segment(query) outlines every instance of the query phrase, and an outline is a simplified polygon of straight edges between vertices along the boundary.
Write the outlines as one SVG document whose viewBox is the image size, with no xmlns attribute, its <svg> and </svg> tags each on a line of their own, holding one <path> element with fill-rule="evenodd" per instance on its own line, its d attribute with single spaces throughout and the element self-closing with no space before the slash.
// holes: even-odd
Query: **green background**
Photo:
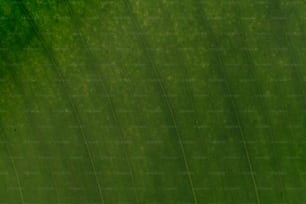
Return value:
<svg viewBox="0 0 306 204">
<path fill-rule="evenodd" d="M 306 150 L 305 51 L 306 1 L 270 0 L 257 1 L 249 0 L 75 0 L 14 0 L 0 0 L 0 200 L 1 204 L 22 203 L 34 204 L 57 203 L 148 204 L 253 203 L 282 204 L 306 204 Z"/>
</svg>

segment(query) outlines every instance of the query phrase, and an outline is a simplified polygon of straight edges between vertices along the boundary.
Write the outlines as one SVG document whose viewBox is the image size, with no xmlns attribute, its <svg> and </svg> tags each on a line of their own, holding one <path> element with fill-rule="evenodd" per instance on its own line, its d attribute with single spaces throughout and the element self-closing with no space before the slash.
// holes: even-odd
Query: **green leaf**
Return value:
<svg viewBox="0 0 306 204">
<path fill-rule="evenodd" d="M 154 0 L 87 1 L 3 0 L 0 5 L 0 203 L 100 203 L 104 204 L 133 203 L 139 204 L 165 203 L 170 204 L 199 203 L 302 203 L 306 202 L 305 185 L 305 109 L 305 36 L 304 3 L 284 1 L 209 1 L 186 0 L 176 1 Z"/>
</svg>

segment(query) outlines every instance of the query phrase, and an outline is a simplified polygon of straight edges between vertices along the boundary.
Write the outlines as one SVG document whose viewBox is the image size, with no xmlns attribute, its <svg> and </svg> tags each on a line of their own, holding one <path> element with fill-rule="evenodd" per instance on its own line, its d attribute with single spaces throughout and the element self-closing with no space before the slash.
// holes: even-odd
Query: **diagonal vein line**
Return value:
<svg viewBox="0 0 306 204">
<path fill-rule="evenodd" d="M 126 160 L 128 164 L 128 167 L 131 173 L 132 181 L 136 187 L 135 176 L 133 166 L 130 160 L 130 157 L 128 152 L 127 145 L 124 145 L 123 141 L 126 137 L 122 128 L 122 125 L 118 117 L 118 116 L 113 100 L 106 82 L 105 78 L 97 65 L 98 65 L 98 61 L 89 46 L 85 38 L 83 37 L 84 35 L 80 28 L 81 23 L 77 16 L 75 14 L 73 10 L 69 1 L 68 0 L 64 0 L 65 5 L 66 4 L 68 11 L 70 17 L 73 25 L 79 33 L 77 40 L 78 39 L 82 48 L 84 48 L 88 54 L 88 62 L 92 65 L 90 66 L 94 69 L 102 84 L 102 90 L 106 93 L 108 101 L 107 100 L 109 108 L 110 106 L 112 120 L 116 127 L 118 127 L 119 134 L 121 138 L 120 143 L 123 147 L 124 155 Z M 136 188 L 134 190 L 136 198 L 136 203 L 139 203 L 139 197 Z M 100 87 L 96 87 L 95 86 L 96 90 L 101 90 L 101 88 Z"/>
<path fill-rule="evenodd" d="M 183 80 L 183 84 L 185 88 L 185 93 L 186 95 L 190 100 L 191 107 L 193 107 L 194 114 L 193 121 L 194 119 L 194 124 L 196 127 L 197 132 L 199 133 L 199 120 L 198 111 L 196 105 L 195 99 L 192 88 L 190 84 L 187 79 L 188 79 L 188 72 L 185 61 L 184 57 L 184 53 L 180 52 L 179 49 L 175 48 L 174 47 L 174 52 L 177 57 L 178 61 L 181 66 L 183 70 L 183 74 L 184 76 Z M 176 32 L 175 31 L 174 27 L 174 23 L 169 13 L 168 11 L 167 13 L 167 9 L 163 9 L 165 10 L 164 12 L 166 16 L 166 18 L 170 25 L 171 25 L 169 29 L 171 29 L 171 33 L 173 33 L 174 38 L 170 38 L 174 41 L 174 44 L 178 44 L 178 37 Z"/>
<path fill-rule="evenodd" d="M 302 110 L 306 110 L 305 96 L 305 92 L 304 88 L 305 86 L 303 82 L 303 76 L 302 71 L 299 66 L 294 66 L 294 63 L 295 64 L 299 64 L 301 61 L 298 51 L 294 48 L 293 43 L 289 35 L 286 34 L 286 30 L 287 31 L 289 26 L 288 23 L 288 19 L 283 20 L 285 21 L 277 22 L 281 24 L 274 25 L 270 21 L 273 34 L 276 36 L 276 42 L 280 44 L 284 43 L 288 48 L 288 60 L 293 66 L 290 66 L 291 70 L 291 74 L 294 80 L 293 79 L 294 88 L 293 88 L 296 94 L 301 94 L 301 101 L 298 101 L 299 105 Z M 270 2 L 270 9 L 273 9 L 273 12 L 269 12 L 270 15 L 270 13 L 275 14 L 274 12 L 276 12 L 279 16 L 282 15 L 286 15 L 285 11 L 280 8 L 280 6 L 281 2 L 278 0 L 274 0 L 276 1 Z M 300 27 L 302 34 L 302 38 L 305 42 L 305 31 L 303 26 L 300 26 Z M 296 14 L 296 16 L 301 22 L 301 20 L 298 14 Z M 303 117 L 303 123 L 305 124 L 305 115 Z M 303 128 L 305 132 L 305 125 L 304 124 Z M 285 41 L 281 40 L 279 39 L 285 39 Z M 299 177 L 301 178 L 301 176 L 299 173 Z M 276 28 L 273 26 L 277 26 Z"/>
<path fill-rule="evenodd" d="M 11 162 L 16 179 L 18 187 L 19 196 L 22 204 L 25 204 L 24 195 L 22 191 L 20 179 L 19 174 L 16 167 L 14 159 L 11 154 L 10 150 L 7 144 L 5 144 L 9 142 L 8 141 L 5 135 L 6 135 L 4 128 L 1 124 L 0 127 L 0 131 L 2 128 L 3 132 L 0 132 L 0 136 L 2 139 L 5 147 L 5 151 L 7 152 L 9 159 L 10 163 Z"/>
<path fill-rule="evenodd" d="M 19 5 L 25 17 L 26 17 L 32 28 L 35 33 L 36 37 L 40 40 L 42 46 L 48 58 L 54 66 L 52 66 L 54 71 L 59 79 L 61 85 L 63 89 L 63 94 L 66 98 L 68 101 L 75 119 L 78 124 L 79 128 L 80 134 L 85 145 L 86 149 L 90 162 L 90 163 L 95 175 L 96 185 L 98 186 L 99 194 L 100 199 L 103 204 L 104 202 L 104 198 L 102 192 L 101 186 L 98 180 L 96 169 L 88 143 L 87 137 L 84 131 L 82 124 L 81 118 L 78 110 L 76 106 L 73 102 L 69 93 L 69 89 L 64 80 L 64 75 L 60 72 L 59 68 L 60 66 L 58 61 L 56 60 L 54 52 L 51 46 L 50 47 L 44 38 L 44 37 L 40 31 L 31 14 L 24 4 L 23 0 L 18 0 Z"/>
<path fill-rule="evenodd" d="M 12 156 L 8 146 L 6 145 L 8 144 L 4 144 L 10 161 L 12 165 L 16 179 L 17 180 L 18 190 L 20 198 L 22 204 L 26 204 L 25 203 L 23 192 L 21 186 L 21 184 L 19 174 L 16 167 L 14 159 Z M 0 134 L 1 136 L 2 134 L 2 133 Z M 2 137 L 3 139 L 3 136 Z"/>
<path fill-rule="evenodd" d="M 138 40 L 139 45 L 142 49 L 148 64 L 152 70 L 155 77 L 158 81 L 158 88 L 160 92 L 161 96 L 163 96 L 165 105 L 166 105 L 167 109 L 167 111 L 170 115 L 171 124 L 174 126 L 175 134 L 179 142 L 180 149 L 183 156 L 184 164 L 185 167 L 187 172 L 189 184 L 192 192 L 192 195 L 194 203 L 196 204 L 198 203 L 196 194 L 191 174 L 189 165 L 187 161 L 185 150 L 184 146 L 182 142 L 181 136 L 178 130 L 177 124 L 173 107 L 169 99 L 167 91 L 161 79 L 162 79 L 157 67 L 152 58 L 152 55 L 148 49 L 147 42 L 147 41 L 143 35 L 139 35 L 139 42 Z M 124 3 L 126 7 L 127 11 L 133 22 L 134 27 L 138 34 L 141 32 L 141 28 L 138 21 L 137 17 L 134 13 L 129 1 L 128 0 L 124 0 Z"/>
<path fill-rule="evenodd" d="M 295 64 L 300 62 L 301 60 L 297 51 L 294 47 L 292 41 L 288 35 L 287 36 L 286 32 L 288 29 L 288 21 L 286 18 L 284 21 L 280 22 L 277 28 L 274 28 L 272 24 L 271 26 L 273 30 L 271 31 L 277 36 L 276 39 L 279 44 L 283 44 L 287 45 L 288 49 L 288 59 L 290 63 L 291 64 Z M 305 91 L 303 83 L 303 75 L 301 69 L 300 71 L 300 66 L 292 66 L 292 72 L 291 72 L 294 79 L 293 81 L 295 82 L 294 84 L 296 93 L 302 95 L 303 99 L 305 98 Z M 279 0 L 275 0 L 275 3 L 271 3 L 270 7 L 271 5 L 276 13 L 277 12 L 278 15 L 282 14 L 283 15 L 287 14 L 280 8 L 280 4 L 281 4 Z M 302 107 L 305 107 L 306 105 L 305 103 L 303 103 Z M 304 34 L 304 29 L 302 26 L 302 31 Z M 281 39 L 286 39 L 283 41 L 279 40 Z M 305 39 L 305 35 L 301 35 L 304 37 Z"/>
<path fill-rule="evenodd" d="M 256 90 L 258 95 L 263 95 L 264 93 L 263 88 L 260 83 L 257 82 L 254 70 L 256 70 L 256 66 L 252 58 L 250 51 L 248 49 L 242 50 L 244 51 L 238 50 L 242 57 L 243 55 L 243 59 L 247 64 L 249 66 L 246 66 L 249 75 L 254 81 L 254 86 Z M 271 117 L 267 108 L 265 99 L 261 97 L 255 97 L 255 101 L 256 100 L 259 107 L 260 111 L 265 123 L 269 126 L 268 130 L 268 137 L 271 143 L 273 142 L 273 138 L 275 138 L 275 134 L 272 128 L 272 122 Z M 241 34 L 239 39 L 239 43 L 241 43 L 241 47 L 247 47 L 246 36 L 245 37 L 246 30 L 245 32 L 245 27 L 241 21 L 238 27 L 238 28 Z M 273 170 L 277 170 L 280 168 L 278 162 L 273 162 L 275 159 L 279 161 L 278 155 L 277 155 L 273 158 L 272 162 L 271 166 Z M 241 11 L 241 7 L 239 2 L 234 8 L 236 12 L 236 16 L 238 23 L 240 20 L 239 15 Z M 274 145 L 270 145 L 269 151 L 271 155 L 275 155 L 275 146 Z M 278 176 L 281 183 L 284 187 L 284 183 L 282 180 L 280 176 Z M 285 190 L 283 186 L 283 191 L 285 194 Z"/>
<path fill-rule="evenodd" d="M 25 107 L 29 107 L 30 101 L 22 86 L 22 82 L 21 84 L 19 79 L 18 81 L 18 77 L 15 68 L 11 68 L 12 72 L 12 78 L 13 82 L 19 93 L 23 96 L 23 100 L 25 104 L 24 105 Z M 7 64 L 13 64 L 13 62 L 2 52 L 0 52 L 0 56 L 5 60 Z M 52 178 L 53 186 L 55 187 L 56 193 L 56 197 L 59 203 L 60 201 L 57 186 L 56 182 L 52 176 L 53 180 Z M 25 116 L 30 123 L 32 128 L 34 129 L 35 127 L 35 122 L 32 121 L 30 115 L 27 111 L 26 116 Z M 54 140 L 54 137 L 52 133 L 52 137 Z M 49 168 L 49 166 L 46 167 Z"/>
<path fill-rule="evenodd" d="M 228 104 L 229 108 L 234 116 L 234 117 L 239 128 L 239 134 L 242 140 L 244 152 L 247 159 L 248 166 L 251 173 L 251 179 L 253 184 L 256 200 L 257 203 L 260 204 L 261 202 L 259 195 L 256 179 L 253 173 L 253 167 L 249 153 L 249 150 L 246 142 L 246 138 L 243 130 L 241 121 L 241 117 L 238 111 L 236 102 L 234 98 L 232 97 L 225 97 L 228 102 Z M 223 78 L 222 82 L 224 93 L 231 94 L 233 93 L 232 89 L 229 83 L 229 81 L 224 69 L 224 61 L 222 57 L 217 51 L 213 50 L 214 56 L 214 60 L 216 64 L 215 68 L 218 74 Z M 195 4 L 195 5 L 197 12 L 197 20 L 199 21 L 200 27 L 201 29 L 205 29 L 202 25 L 205 25 L 208 36 L 211 41 L 211 42 L 215 48 L 219 47 L 218 42 L 211 28 L 204 17 L 203 11 L 201 11 L 199 5 Z"/>
<path fill-rule="evenodd" d="M 15 176 L 16 176 L 18 187 L 21 200 L 23 204 L 25 204 L 24 198 L 21 186 L 21 184 L 18 172 L 16 168 L 15 162 L 10 153 L 8 152 L 10 152 L 7 146 L 6 148 L 10 158 L 10 160 L 12 164 L 14 171 Z"/>
</svg>

